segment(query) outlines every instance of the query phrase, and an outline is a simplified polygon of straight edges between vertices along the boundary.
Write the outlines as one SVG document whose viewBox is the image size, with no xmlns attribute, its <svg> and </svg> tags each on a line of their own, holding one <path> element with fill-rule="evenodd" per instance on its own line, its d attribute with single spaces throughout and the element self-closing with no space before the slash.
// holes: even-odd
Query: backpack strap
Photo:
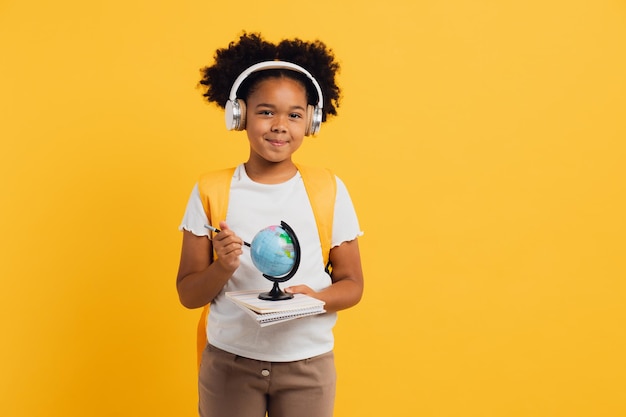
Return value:
<svg viewBox="0 0 626 417">
<path fill-rule="evenodd" d="M 336 190 L 337 186 L 334 174 L 329 169 L 301 165 L 297 164 L 297 168 L 301 175 L 314 215 L 319 236 L 324 264 L 328 271 L 329 263 L 329 255 L 332 243 L 332 235 Z M 230 186 L 236 168 L 229 168 L 204 174 L 199 180 L 198 187 L 203 206 L 208 218 L 213 226 L 218 227 L 220 221 L 226 218 L 229 200 Z M 201 363 L 202 353 L 207 344 L 206 328 L 210 305 L 206 305 L 203 309 L 197 328 L 197 357 L 198 369 Z M 213 251 L 212 260 L 216 260 L 216 255 Z"/>
<path fill-rule="evenodd" d="M 208 173 L 203 175 L 198 182 L 198 186 L 201 199 L 207 217 L 213 226 L 219 227 L 219 222 L 226 218 L 229 201 L 230 187 L 235 168 L 230 168 Z M 215 253 L 212 255 L 215 257 Z"/>
<path fill-rule="evenodd" d="M 332 236 L 334 212 L 335 200 L 337 186 L 335 176 L 330 170 L 323 168 L 297 164 L 297 168 L 301 175 L 306 189 L 316 222 L 322 250 L 324 265 L 328 265 L 329 261 L 329 255 L 332 243 Z"/>
<path fill-rule="evenodd" d="M 204 174 L 198 181 L 198 189 L 205 212 L 212 226 L 219 227 L 219 222 L 225 219 L 227 213 L 231 182 L 236 168 L 229 168 Z M 206 331 L 207 320 L 210 308 L 208 303 L 203 309 L 197 328 L 197 358 L 198 370 L 200 365 L 203 352 L 207 342 Z M 217 258 L 215 250 L 212 255 L 213 261 Z"/>
</svg>

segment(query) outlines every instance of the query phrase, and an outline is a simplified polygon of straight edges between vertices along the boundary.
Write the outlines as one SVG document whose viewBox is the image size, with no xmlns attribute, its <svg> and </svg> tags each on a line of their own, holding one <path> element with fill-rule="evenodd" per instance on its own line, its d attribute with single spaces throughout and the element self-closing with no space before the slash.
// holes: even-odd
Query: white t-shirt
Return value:
<svg viewBox="0 0 626 417">
<path fill-rule="evenodd" d="M 252 290 L 270 291 L 272 285 L 252 263 L 248 248 L 244 245 L 239 267 L 212 303 L 207 326 L 207 336 L 209 343 L 221 349 L 241 356 L 258 360 L 280 362 L 300 360 L 325 353 L 333 349 L 334 341 L 332 329 L 336 321 L 336 313 L 327 313 L 260 328 L 250 316 L 224 297 L 225 291 Z M 301 247 L 301 262 L 296 274 L 288 281 L 280 284 L 281 289 L 293 285 L 304 284 L 318 291 L 331 285 L 331 279 L 325 271 L 318 231 L 302 178 L 299 173 L 289 180 L 280 184 L 262 184 L 254 182 L 248 177 L 243 164 L 237 167 L 232 180 L 226 221 L 230 229 L 246 242 L 251 242 L 258 231 L 270 225 L 279 225 L 283 220 L 294 230 Z M 332 246 L 337 246 L 344 242 L 353 240 L 362 234 L 354 208 L 346 187 L 340 179 L 336 177 L 337 189 L 333 223 Z M 185 214 L 179 229 L 189 231 L 198 236 L 208 236 L 208 230 L 203 226 L 208 223 L 196 183 L 190 197 Z"/>
</svg>

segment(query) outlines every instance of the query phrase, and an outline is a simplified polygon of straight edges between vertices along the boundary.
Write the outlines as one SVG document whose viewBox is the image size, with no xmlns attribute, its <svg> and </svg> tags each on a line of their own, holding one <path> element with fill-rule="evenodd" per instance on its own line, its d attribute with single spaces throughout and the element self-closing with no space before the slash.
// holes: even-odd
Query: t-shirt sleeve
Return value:
<svg viewBox="0 0 626 417">
<path fill-rule="evenodd" d="M 344 242 L 353 240 L 364 234 L 359 224 L 357 215 L 349 193 L 345 185 L 341 179 L 336 176 L 337 188 L 334 212 L 333 226 L 332 247 L 338 246 Z"/>
<path fill-rule="evenodd" d="M 208 223 L 208 221 L 199 193 L 198 185 L 196 184 L 193 189 L 189 198 L 185 212 L 179 228 L 180 231 L 186 230 L 197 236 L 208 236 L 208 230 L 203 226 Z"/>
</svg>

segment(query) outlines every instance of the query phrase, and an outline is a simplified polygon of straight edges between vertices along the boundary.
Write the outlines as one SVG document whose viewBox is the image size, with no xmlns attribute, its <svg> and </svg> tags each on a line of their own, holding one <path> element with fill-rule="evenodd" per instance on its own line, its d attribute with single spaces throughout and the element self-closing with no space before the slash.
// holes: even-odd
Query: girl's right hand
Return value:
<svg viewBox="0 0 626 417">
<path fill-rule="evenodd" d="M 220 232 L 213 236 L 212 243 L 213 247 L 217 256 L 216 262 L 228 271 L 233 272 L 239 267 L 240 262 L 239 257 L 243 252 L 242 248 L 243 244 L 243 240 L 236 235 L 228 226 L 226 222 L 222 221 L 219 224 Z"/>
</svg>

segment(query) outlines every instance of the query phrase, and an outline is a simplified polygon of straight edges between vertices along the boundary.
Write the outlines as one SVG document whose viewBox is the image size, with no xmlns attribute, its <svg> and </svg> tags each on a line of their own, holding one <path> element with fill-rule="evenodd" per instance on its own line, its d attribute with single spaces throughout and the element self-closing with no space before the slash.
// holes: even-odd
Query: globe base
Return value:
<svg viewBox="0 0 626 417">
<path fill-rule="evenodd" d="M 293 298 L 295 296 L 292 294 L 283 292 L 278 286 L 278 282 L 274 282 L 273 287 L 271 291 L 259 294 L 258 298 L 264 300 L 274 301 L 285 300 Z"/>
</svg>

